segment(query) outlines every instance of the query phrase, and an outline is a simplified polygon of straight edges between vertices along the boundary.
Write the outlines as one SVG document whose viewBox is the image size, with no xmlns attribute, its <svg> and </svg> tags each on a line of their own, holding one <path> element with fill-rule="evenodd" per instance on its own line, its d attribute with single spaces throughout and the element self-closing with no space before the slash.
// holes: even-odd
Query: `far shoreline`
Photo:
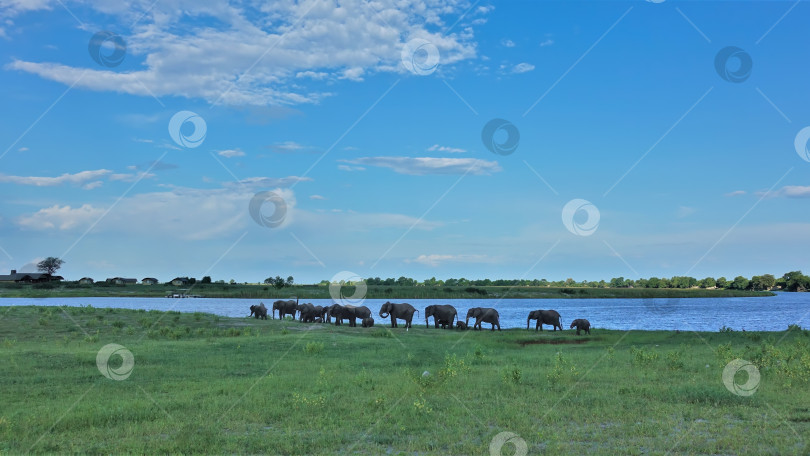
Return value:
<svg viewBox="0 0 810 456">
<path fill-rule="evenodd" d="M 670 288 L 605 288 L 571 287 L 504 286 L 454 287 L 398 286 L 371 285 L 359 290 L 352 286 L 344 286 L 337 291 L 343 298 L 388 299 L 445 299 L 449 300 L 464 299 L 663 299 L 769 297 L 777 295 L 772 291 L 690 288 L 686 289 Z M 46 283 L 42 284 L 0 284 L 0 298 L 128 297 L 133 298 L 170 298 L 174 295 L 196 296 L 203 298 L 236 299 L 332 299 L 329 287 L 322 285 L 295 285 L 278 289 L 267 285 L 229 284 L 197 284 L 181 288 L 169 285 L 146 285 L 138 284 L 116 285 L 81 285 L 73 283 Z"/>
</svg>

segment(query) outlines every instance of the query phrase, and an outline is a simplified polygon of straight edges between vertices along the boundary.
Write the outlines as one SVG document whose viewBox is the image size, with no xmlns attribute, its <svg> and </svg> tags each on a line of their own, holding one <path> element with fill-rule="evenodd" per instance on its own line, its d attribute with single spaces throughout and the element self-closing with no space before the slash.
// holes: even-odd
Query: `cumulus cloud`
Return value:
<svg viewBox="0 0 810 456">
<path fill-rule="evenodd" d="M 309 198 L 313 200 L 326 200 L 326 198 L 324 196 L 316 194 L 313 194 L 312 196 L 311 194 Z"/>
<path fill-rule="evenodd" d="M 174 96 L 203 99 L 217 104 L 275 106 L 315 103 L 331 95 L 319 85 L 313 89 L 305 83 L 328 78 L 360 81 L 365 75 L 381 72 L 408 73 L 401 63 L 401 50 L 409 39 L 420 38 L 429 41 L 440 51 L 442 68 L 477 56 L 472 25 L 491 10 L 479 8 L 465 15 L 469 5 L 466 0 L 380 0 L 372 4 L 359 0 L 339 2 L 269 2 L 248 6 L 241 2 L 189 2 L 181 0 L 164 0 L 145 7 L 138 2 L 102 3 L 86 5 L 118 21 L 127 46 L 128 58 L 143 62 L 143 67 L 129 71 L 106 70 L 98 67 L 81 68 L 58 62 L 42 62 L 14 59 L 6 67 L 78 88 L 143 96 Z M 53 7 L 47 0 L 22 1 L 2 2 L 7 16 L 19 11 Z M 461 15 L 463 23 L 454 31 L 444 32 Z M 214 27 L 207 24 L 209 18 L 221 25 Z"/>
<path fill-rule="evenodd" d="M 746 195 L 747 193 L 748 192 L 741 190 L 737 190 L 739 191 L 733 191 L 725 194 L 724 196 L 728 197 L 732 197 Z"/>
<path fill-rule="evenodd" d="M 512 73 L 519 74 L 520 74 L 532 71 L 535 69 L 535 66 L 531 64 L 523 62 L 516 65 L 512 68 Z"/>
<path fill-rule="evenodd" d="M 18 225 L 23 228 L 35 230 L 46 230 L 50 229 L 67 230 L 78 227 L 84 227 L 89 226 L 101 217 L 106 210 L 94 207 L 88 204 L 82 206 L 74 208 L 69 205 L 62 206 L 56 205 L 42 209 L 33 214 L 21 216 L 18 220 Z"/>
<path fill-rule="evenodd" d="M 504 39 L 502 40 L 501 41 L 501 45 L 505 47 L 510 48 L 515 47 L 515 44 L 512 40 L 508 39 Z"/>
<path fill-rule="evenodd" d="M 463 174 L 486 175 L 503 170 L 497 162 L 470 158 L 447 158 L 425 157 L 403 157 L 381 156 L 379 157 L 363 157 L 351 160 L 340 160 L 346 163 L 389 168 L 400 174 L 416 175 L 435 174 Z"/>
<path fill-rule="evenodd" d="M 540 43 L 539 46 L 542 47 L 550 46 L 554 44 L 554 40 L 549 38 Z"/>
</svg>

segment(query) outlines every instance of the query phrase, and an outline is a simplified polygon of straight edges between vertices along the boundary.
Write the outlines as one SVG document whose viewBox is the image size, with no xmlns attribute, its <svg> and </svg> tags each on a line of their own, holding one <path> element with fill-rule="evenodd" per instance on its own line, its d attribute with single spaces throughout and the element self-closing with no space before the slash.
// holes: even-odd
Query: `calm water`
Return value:
<svg viewBox="0 0 810 456">
<path fill-rule="evenodd" d="M 773 297 L 739 298 L 643 299 L 526 299 L 485 300 L 469 299 L 447 300 L 406 300 L 420 310 L 420 317 L 415 317 L 414 323 L 424 324 L 424 307 L 431 304 L 452 304 L 463 318 L 470 307 L 495 307 L 500 313 L 502 328 L 525 328 L 528 311 L 538 309 L 554 309 L 561 313 L 564 328 L 575 318 L 587 318 L 595 328 L 624 329 L 653 329 L 715 331 L 724 326 L 737 330 L 761 330 L 765 331 L 784 330 L 790 324 L 799 324 L 804 327 L 810 326 L 810 293 L 779 293 Z M 183 299 L 153 298 L 6 298 L 0 299 L 0 306 L 22 305 L 71 306 L 85 306 L 151 310 L 210 313 L 230 317 L 246 317 L 249 313 L 249 306 L 261 302 L 270 307 L 272 300 L 187 298 Z M 382 320 L 377 314 L 382 303 L 387 300 L 370 299 L 362 303 L 371 309 L 378 325 Z M 306 300 L 317 305 L 330 305 L 331 300 Z"/>
</svg>

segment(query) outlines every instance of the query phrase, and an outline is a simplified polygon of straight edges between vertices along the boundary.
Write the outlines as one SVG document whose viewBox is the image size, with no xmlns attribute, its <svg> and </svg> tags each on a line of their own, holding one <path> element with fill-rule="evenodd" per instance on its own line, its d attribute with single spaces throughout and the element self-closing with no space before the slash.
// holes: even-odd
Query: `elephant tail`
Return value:
<svg viewBox="0 0 810 456">
<path fill-rule="evenodd" d="M 417 309 L 416 308 L 415 312 L 418 316 L 419 313 L 419 310 Z"/>
</svg>

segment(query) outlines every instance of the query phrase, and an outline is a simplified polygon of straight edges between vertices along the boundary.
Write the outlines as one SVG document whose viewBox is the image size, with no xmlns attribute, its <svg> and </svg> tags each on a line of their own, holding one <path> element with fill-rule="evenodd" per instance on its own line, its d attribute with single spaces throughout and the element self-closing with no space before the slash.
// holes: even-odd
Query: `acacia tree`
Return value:
<svg viewBox="0 0 810 456">
<path fill-rule="evenodd" d="M 54 275 L 58 269 L 60 269 L 64 262 L 65 261 L 56 257 L 48 257 L 44 260 L 40 261 L 37 265 L 38 270 L 46 273 L 50 275 Z"/>
</svg>

